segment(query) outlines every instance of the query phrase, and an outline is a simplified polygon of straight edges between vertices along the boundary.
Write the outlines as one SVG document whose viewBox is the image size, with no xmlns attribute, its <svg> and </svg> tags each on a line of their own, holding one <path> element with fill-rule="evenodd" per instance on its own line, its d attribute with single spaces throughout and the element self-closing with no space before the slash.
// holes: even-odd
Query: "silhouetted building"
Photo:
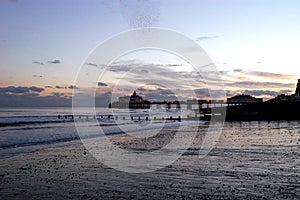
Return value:
<svg viewBox="0 0 300 200">
<path fill-rule="evenodd" d="M 276 103 L 293 102 L 299 102 L 300 100 L 300 79 L 298 79 L 298 82 L 296 86 L 295 94 L 289 95 L 283 94 L 279 95 L 276 97 L 265 102 L 272 103 Z"/>
<path fill-rule="evenodd" d="M 149 109 L 151 105 L 151 102 L 147 100 L 144 100 L 141 96 L 137 95 L 135 90 L 131 96 L 125 96 L 119 97 L 117 102 L 113 102 L 109 104 L 109 108 L 122 108 L 139 109 Z"/>
<path fill-rule="evenodd" d="M 237 95 L 230 98 L 227 98 L 227 103 L 258 103 L 263 102 L 263 99 L 261 98 L 256 98 L 249 95 L 245 95 L 243 94 L 241 95 Z"/>
<path fill-rule="evenodd" d="M 299 102 L 300 100 L 300 79 L 298 79 L 298 82 L 296 88 L 294 96 L 293 94 L 292 97 L 292 101 L 295 102 Z"/>
<path fill-rule="evenodd" d="M 283 94 L 279 95 L 276 97 L 265 102 L 272 103 L 276 103 L 291 102 L 292 100 L 292 96 Z"/>
<path fill-rule="evenodd" d="M 298 79 L 298 82 L 296 87 L 295 94 L 296 95 L 300 96 L 300 79 Z"/>
</svg>

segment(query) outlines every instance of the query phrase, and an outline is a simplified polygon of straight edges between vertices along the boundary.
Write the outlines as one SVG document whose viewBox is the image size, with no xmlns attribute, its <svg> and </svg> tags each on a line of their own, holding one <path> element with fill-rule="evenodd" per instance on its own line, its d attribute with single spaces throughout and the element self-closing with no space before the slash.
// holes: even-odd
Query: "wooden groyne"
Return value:
<svg viewBox="0 0 300 200">
<path fill-rule="evenodd" d="M 125 116 L 107 115 L 96 115 L 98 116 L 92 115 L 60 115 L 60 114 L 56 117 L 59 119 L 73 119 L 71 120 L 78 119 L 97 119 L 102 120 L 100 119 L 122 120 L 142 121 L 159 120 L 169 120 L 180 121 L 182 120 L 181 116 L 173 117 L 174 116 L 165 117 L 161 117 L 153 116 L 153 117 L 142 115 L 144 116 Z"/>
</svg>

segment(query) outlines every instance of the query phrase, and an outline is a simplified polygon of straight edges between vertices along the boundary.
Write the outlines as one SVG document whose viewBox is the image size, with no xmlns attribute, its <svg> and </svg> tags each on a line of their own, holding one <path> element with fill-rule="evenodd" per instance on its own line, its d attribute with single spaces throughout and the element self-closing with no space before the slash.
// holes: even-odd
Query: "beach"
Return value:
<svg viewBox="0 0 300 200">
<path fill-rule="evenodd" d="M 153 0 L 123 0 L 77 1 L 0 0 L 0 70 L 0 200 L 63 200 L 68 199 L 91 200 L 139 200 L 190 199 L 234 200 L 257 199 L 300 200 L 300 38 L 300 0 L 283 1 L 261 0 L 212 1 L 208 0 L 173 1 Z"/>
<path fill-rule="evenodd" d="M 205 157 L 200 159 L 198 146 L 201 142 L 201 134 L 197 134 L 198 141 L 181 156 L 177 161 L 166 167 L 152 172 L 135 174 L 118 171 L 104 165 L 93 157 L 79 141 L 72 141 L 65 145 L 49 147 L 36 151 L 1 159 L 0 173 L 1 183 L 1 199 L 167 199 L 298 199 L 300 192 L 300 155 L 299 151 L 300 135 L 300 121 L 282 122 L 240 122 L 226 123 L 215 148 Z M 112 141 L 125 148 L 132 148 L 132 141 L 127 141 L 123 134 L 110 136 Z M 165 129 L 165 134 L 171 133 L 175 128 Z"/>
</svg>

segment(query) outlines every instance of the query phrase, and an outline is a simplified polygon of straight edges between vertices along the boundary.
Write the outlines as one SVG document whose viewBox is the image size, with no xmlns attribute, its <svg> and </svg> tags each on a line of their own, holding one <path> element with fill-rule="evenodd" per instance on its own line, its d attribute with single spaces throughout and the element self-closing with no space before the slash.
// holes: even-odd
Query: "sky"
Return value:
<svg viewBox="0 0 300 200">
<path fill-rule="evenodd" d="M 123 32 L 137 28 L 157 27 L 174 31 L 184 35 L 193 40 L 203 48 L 217 68 L 224 83 L 224 89 L 228 97 L 243 93 L 266 99 L 270 99 L 281 93 L 290 94 L 294 93 L 296 83 L 300 76 L 299 66 L 300 38 L 299 13 L 300 1 L 294 0 L 281 1 L 277 0 L 166 0 L 162 1 L 130 0 L 88 0 L 0 0 L 0 103 L 0 107 L 29 106 L 69 106 L 71 101 L 74 90 L 80 90 L 80 95 L 90 95 L 96 91 L 96 98 L 105 103 L 111 98 L 130 94 L 134 89 L 150 100 L 159 99 L 172 99 L 175 94 L 183 100 L 189 97 L 188 92 L 193 90 L 198 98 L 209 98 L 209 93 L 201 77 L 191 73 L 188 69 L 189 63 L 185 60 L 169 53 L 148 51 L 134 52 L 114 60 L 103 76 L 95 83 L 95 88 L 84 88 L 76 85 L 76 78 L 81 67 L 87 65 L 103 71 L 101 64 L 89 59 L 91 54 L 96 47 L 110 38 Z M 189 81 L 189 87 L 183 85 L 184 80 L 180 78 L 174 78 L 175 74 Z M 164 80 L 174 83 L 174 90 L 167 87 Z M 140 80 L 144 77 L 155 80 L 150 84 Z M 148 72 L 150 68 L 152 72 L 152 77 Z M 127 70 L 126 76 L 122 73 Z M 161 76 L 165 72 L 166 76 Z M 136 72 L 140 73 L 138 77 Z"/>
</svg>

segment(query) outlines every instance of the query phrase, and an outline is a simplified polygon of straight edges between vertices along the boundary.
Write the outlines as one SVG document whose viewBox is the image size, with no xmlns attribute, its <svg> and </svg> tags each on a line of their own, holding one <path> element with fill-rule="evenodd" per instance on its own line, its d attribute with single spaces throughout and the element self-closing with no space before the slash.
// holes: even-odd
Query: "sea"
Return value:
<svg viewBox="0 0 300 200">
<path fill-rule="evenodd" d="M 0 158 L 5 158 L 17 155 L 41 150 L 42 149 L 79 143 L 82 138 L 78 135 L 76 127 L 74 122 L 80 120 L 88 126 L 98 126 L 105 127 L 105 135 L 113 134 L 138 133 L 143 130 L 160 129 L 163 127 L 189 126 L 202 125 L 206 123 L 198 120 L 190 120 L 186 121 L 183 117 L 189 117 L 194 115 L 193 111 L 185 109 L 180 110 L 176 109 L 167 110 L 164 108 L 145 110 L 133 110 L 119 109 L 97 108 L 92 114 L 89 108 L 80 108 L 80 113 L 78 116 L 74 115 L 76 119 L 72 119 L 73 112 L 72 108 L 0 108 Z M 295 145 L 299 147 L 300 133 L 300 121 L 266 121 L 258 122 L 253 122 L 227 122 L 222 126 L 224 135 L 228 137 L 234 133 L 237 138 L 245 137 L 250 137 L 242 142 L 251 144 L 248 148 L 261 144 L 268 146 L 284 145 L 283 146 Z M 231 141 L 231 148 L 239 144 L 236 138 L 236 143 Z M 88 133 L 84 137 L 89 137 L 96 133 Z M 260 142 L 252 143 L 248 140 L 257 140 Z M 134 123 L 139 124 L 138 128 L 131 125 Z M 179 115 L 184 120 L 178 120 Z M 148 124 L 152 121 L 155 119 L 155 123 Z M 119 129 L 122 125 L 122 130 Z M 242 145 L 247 146 L 247 144 Z"/>
<path fill-rule="evenodd" d="M 56 108 L 0 108 L 0 158 L 6 158 L 17 155 L 41 150 L 47 148 L 69 145 L 81 142 L 82 136 L 80 137 L 75 126 L 75 122 L 79 122 L 83 123 L 88 127 L 101 126 L 106 135 L 133 133 L 137 134 L 141 131 L 156 129 L 160 129 L 163 127 L 181 126 L 191 124 L 198 124 L 200 121 L 179 121 L 178 116 L 186 117 L 195 115 L 192 111 L 173 109 L 169 109 L 161 108 L 148 110 L 148 109 L 131 110 L 121 109 L 115 109 L 101 108 L 93 109 L 81 108 L 77 109 L 75 116 L 71 108 L 66 108 L 58 107 Z M 87 132 L 84 137 L 86 138 L 95 137 L 96 133 L 91 132 Z M 138 129 L 134 126 L 131 124 L 138 124 Z M 155 123 L 151 123 L 151 120 L 155 120 Z"/>
</svg>

